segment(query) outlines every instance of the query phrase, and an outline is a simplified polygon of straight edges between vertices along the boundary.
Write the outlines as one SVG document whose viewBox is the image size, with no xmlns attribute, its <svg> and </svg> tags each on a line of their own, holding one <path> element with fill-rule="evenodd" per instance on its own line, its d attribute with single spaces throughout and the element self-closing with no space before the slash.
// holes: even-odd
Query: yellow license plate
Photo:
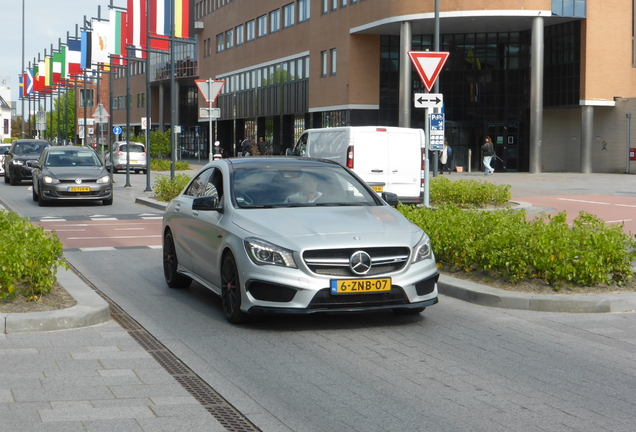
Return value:
<svg viewBox="0 0 636 432">
<path fill-rule="evenodd" d="M 140 162 L 136 160 L 131 160 L 130 163 L 133 164 L 137 164 Z"/>
<path fill-rule="evenodd" d="M 68 190 L 68 192 L 90 192 L 90 187 L 69 187 Z"/>
<path fill-rule="evenodd" d="M 354 294 L 380 292 L 386 292 L 391 290 L 391 278 L 385 278 L 381 279 L 370 279 L 348 280 L 331 280 L 331 294 Z"/>
<path fill-rule="evenodd" d="M 372 189 L 376 192 L 383 192 L 383 186 L 371 186 Z"/>
</svg>

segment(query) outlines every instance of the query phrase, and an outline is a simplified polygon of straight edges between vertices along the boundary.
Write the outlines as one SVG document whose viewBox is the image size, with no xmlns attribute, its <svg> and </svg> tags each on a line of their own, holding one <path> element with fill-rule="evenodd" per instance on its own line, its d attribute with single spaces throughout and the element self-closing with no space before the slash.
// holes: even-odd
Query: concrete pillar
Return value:
<svg viewBox="0 0 636 432">
<path fill-rule="evenodd" d="M 400 57 L 399 80 L 399 127 L 410 127 L 411 121 L 411 108 L 413 96 L 412 91 L 411 76 L 412 66 L 408 52 L 411 51 L 412 31 L 411 22 L 405 21 L 401 23 L 400 38 Z"/>
<path fill-rule="evenodd" d="M 581 151 L 581 173 L 592 173 L 592 156 L 593 128 L 594 106 L 582 106 L 582 128 Z"/>
<path fill-rule="evenodd" d="M 531 64 L 530 99 L 530 132 L 529 155 L 529 172 L 533 174 L 538 174 L 542 172 L 541 150 L 543 127 L 543 80 L 544 58 L 544 26 L 542 17 L 534 17 L 532 25 Z"/>
</svg>

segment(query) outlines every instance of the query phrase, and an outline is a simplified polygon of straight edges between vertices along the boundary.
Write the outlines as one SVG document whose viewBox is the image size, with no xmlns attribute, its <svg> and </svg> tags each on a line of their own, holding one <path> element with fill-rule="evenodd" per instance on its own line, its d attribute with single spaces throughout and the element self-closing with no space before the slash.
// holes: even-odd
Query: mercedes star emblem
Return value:
<svg viewBox="0 0 636 432">
<path fill-rule="evenodd" d="M 370 255 L 364 251 L 357 251 L 352 254 L 350 258 L 350 267 L 353 272 L 358 275 L 363 275 L 367 274 L 370 270 L 372 266 L 372 261 Z"/>
</svg>

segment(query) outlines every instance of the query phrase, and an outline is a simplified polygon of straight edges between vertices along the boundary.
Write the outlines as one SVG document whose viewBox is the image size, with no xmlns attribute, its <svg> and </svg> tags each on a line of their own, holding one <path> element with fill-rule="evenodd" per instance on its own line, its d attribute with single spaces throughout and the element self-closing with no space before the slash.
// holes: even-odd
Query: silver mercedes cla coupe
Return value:
<svg viewBox="0 0 636 432">
<path fill-rule="evenodd" d="M 172 288 L 188 287 L 194 280 L 218 294 L 227 320 L 235 324 L 245 322 L 252 315 L 281 313 L 296 314 L 390 310 L 398 314 L 418 314 L 438 301 L 436 264 L 428 236 L 395 209 L 397 195 L 385 192 L 380 196 L 348 169 L 334 162 L 304 158 L 273 157 L 218 159 L 208 164 L 197 173 L 180 195 L 169 203 L 163 217 L 163 269 L 167 285 Z"/>
</svg>

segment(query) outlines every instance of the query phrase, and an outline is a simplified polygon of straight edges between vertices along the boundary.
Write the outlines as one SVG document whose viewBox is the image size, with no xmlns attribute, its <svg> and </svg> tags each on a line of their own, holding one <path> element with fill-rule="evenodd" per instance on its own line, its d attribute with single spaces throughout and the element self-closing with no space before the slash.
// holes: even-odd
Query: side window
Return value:
<svg viewBox="0 0 636 432">
<path fill-rule="evenodd" d="M 197 176 L 189 185 L 183 195 L 195 197 L 205 196 L 204 192 L 207 181 L 212 171 L 213 170 L 209 169 L 204 171 Z"/>
<path fill-rule="evenodd" d="M 298 141 L 293 153 L 294 156 L 306 156 L 306 150 L 308 138 L 308 133 L 303 133 L 305 134 L 302 134 Z"/>
<path fill-rule="evenodd" d="M 214 168 L 209 176 L 204 188 L 200 196 L 217 196 L 220 202 L 223 195 L 223 179 L 221 171 L 218 169 Z"/>
</svg>

